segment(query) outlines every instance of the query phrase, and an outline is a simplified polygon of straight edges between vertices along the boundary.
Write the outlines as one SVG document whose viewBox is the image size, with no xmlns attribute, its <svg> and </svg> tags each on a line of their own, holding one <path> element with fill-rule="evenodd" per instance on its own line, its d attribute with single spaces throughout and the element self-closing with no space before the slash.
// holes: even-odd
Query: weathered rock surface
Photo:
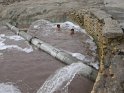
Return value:
<svg viewBox="0 0 124 93">
<path fill-rule="evenodd" d="M 121 27 L 122 28 L 124 29 L 124 1 L 122 0 L 104 0 L 105 8 L 106 12 L 112 15 L 113 18 L 118 20 L 119 24 Z"/>
<path fill-rule="evenodd" d="M 123 32 L 118 22 L 116 21 L 118 20 L 114 20 L 111 18 L 106 18 L 104 19 L 105 25 L 103 29 L 104 36 L 107 38 L 114 38 L 118 36 L 122 36 L 123 34 Z"/>
<path fill-rule="evenodd" d="M 46 0 L 48 1 L 42 0 L 29 0 L 27 1 L 21 2 L 8 5 L 3 8 L 5 8 L 0 14 L 0 16 L 1 22 L 8 21 L 14 22 L 13 21 L 19 24 L 25 24 L 23 25 L 30 24 L 35 20 L 41 19 L 45 19 L 49 20 L 53 22 L 58 21 L 64 21 L 66 20 L 66 16 L 67 12 L 73 9 L 77 9 L 77 10 L 81 8 L 88 7 L 97 7 L 102 4 L 101 3 L 102 1 L 97 0 L 93 0 L 91 3 L 91 0 L 67 0 L 69 1 L 65 0 Z M 96 4 L 96 1 L 100 1 L 98 2 Z"/>
<path fill-rule="evenodd" d="M 6 5 L 11 4 L 16 2 L 27 1 L 25 0 L 0 0 L 0 4 Z"/>
<path fill-rule="evenodd" d="M 96 42 L 98 46 L 99 52 L 100 64 L 100 68 L 96 81 L 94 85 L 94 87 L 91 93 L 123 93 L 123 85 L 119 82 L 123 82 L 123 79 L 117 79 L 124 76 L 122 72 L 124 71 L 123 68 L 124 63 L 123 59 L 124 51 L 124 37 L 123 30 L 119 24 L 118 19 L 119 18 L 113 19 L 113 15 L 110 16 L 108 15 L 105 16 L 105 14 L 107 14 L 106 11 L 102 10 L 95 9 L 92 9 L 88 10 L 81 10 L 75 11 L 69 14 L 72 19 L 73 20 L 82 26 L 84 26 L 84 27 L 89 34 L 94 37 L 94 39 Z M 115 69 L 113 71 L 112 66 L 114 69 L 113 65 L 116 65 Z M 114 72 L 118 69 L 120 69 L 120 71 Z M 121 67 L 120 64 L 119 62 L 121 62 Z M 113 76 L 115 77 L 113 80 Z M 117 72 L 118 74 L 118 75 L 116 74 Z M 102 15 L 103 13 L 104 15 Z M 118 62 L 116 61 L 118 60 Z M 114 62 L 115 60 L 115 64 Z M 105 12 L 102 12 L 103 11 Z"/>
</svg>

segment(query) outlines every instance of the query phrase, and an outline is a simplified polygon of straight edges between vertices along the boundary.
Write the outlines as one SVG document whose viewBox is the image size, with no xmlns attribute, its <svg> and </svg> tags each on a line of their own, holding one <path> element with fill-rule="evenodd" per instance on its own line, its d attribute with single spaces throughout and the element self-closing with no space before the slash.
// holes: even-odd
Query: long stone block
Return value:
<svg viewBox="0 0 124 93">
<path fill-rule="evenodd" d="M 90 12 L 100 20 L 102 20 L 102 19 L 111 17 L 112 16 L 106 13 L 106 12 L 99 9 L 90 9 Z"/>
<path fill-rule="evenodd" d="M 123 34 L 123 31 L 117 21 L 112 19 L 113 18 L 106 18 L 104 19 L 105 25 L 103 27 L 103 35 L 107 38 L 114 38 L 120 36 L 124 35 Z"/>
</svg>

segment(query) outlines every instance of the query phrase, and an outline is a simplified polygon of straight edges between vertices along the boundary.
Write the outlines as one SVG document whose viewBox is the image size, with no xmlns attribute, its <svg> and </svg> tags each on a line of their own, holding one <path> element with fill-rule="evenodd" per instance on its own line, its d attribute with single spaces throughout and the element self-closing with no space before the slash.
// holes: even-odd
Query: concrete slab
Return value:
<svg viewBox="0 0 124 93">
<path fill-rule="evenodd" d="M 90 9 L 91 13 L 99 19 L 102 20 L 102 19 L 111 17 L 111 15 L 106 13 L 106 12 L 99 9 Z"/>
<path fill-rule="evenodd" d="M 106 5 L 106 7 L 112 6 L 110 7 L 119 7 L 124 9 L 124 1 L 122 0 L 104 0 L 104 4 Z"/>
<path fill-rule="evenodd" d="M 123 23 L 124 17 L 124 1 L 122 0 L 104 0 L 105 8 L 106 11 L 113 16 L 114 20 L 115 18 L 119 23 L 120 27 L 122 27 L 123 29 L 124 25 L 124 21 Z"/>
<path fill-rule="evenodd" d="M 124 22 L 120 23 L 122 22 L 119 23 L 120 27 L 124 29 Z"/>
<path fill-rule="evenodd" d="M 110 7 L 112 6 L 108 7 L 104 6 L 106 7 L 104 9 L 110 13 L 123 13 L 124 9 L 119 7 Z"/>
<path fill-rule="evenodd" d="M 110 18 L 105 18 L 104 20 L 105 24 L 103 28 L 103 35 L 107 38 L 114 38 L 118 36 L 122 36 L 123 34 L 123 32 L 120 26 L 117 21 Z"/>
</svg>

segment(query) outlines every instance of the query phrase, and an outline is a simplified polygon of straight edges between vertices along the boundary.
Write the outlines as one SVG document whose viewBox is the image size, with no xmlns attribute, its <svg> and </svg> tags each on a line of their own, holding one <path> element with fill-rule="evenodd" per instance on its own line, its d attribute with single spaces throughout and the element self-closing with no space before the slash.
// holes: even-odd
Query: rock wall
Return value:
<svg viewBox="0 0 124 93">
<path fill-rule="evenodd" d="M 114 19 L 112 19 L 111 15 L 107 14 L 105 11 L 97 9 L 82 9 L 78 11 L 74 11 L 74 10 L 69 13 L 69 18 L 74 21 L 78 23 L 81 27 L 82 25 L 90 35 L 93 36 L 94 40 L 97 44 L 98 46 L 98 50 L 100 63 L 100 67 L 98 75 L 93 89 L 91 93 L 124 93 L 124 78 L 123 80 L 124 72 L 123 74 L 124 68 L 123 69 L 124 63 L 124 43 L 123 45 L 124 40 L 124 36 L 123 31 L 118 24 L 118 22 Z"/>
</svg>

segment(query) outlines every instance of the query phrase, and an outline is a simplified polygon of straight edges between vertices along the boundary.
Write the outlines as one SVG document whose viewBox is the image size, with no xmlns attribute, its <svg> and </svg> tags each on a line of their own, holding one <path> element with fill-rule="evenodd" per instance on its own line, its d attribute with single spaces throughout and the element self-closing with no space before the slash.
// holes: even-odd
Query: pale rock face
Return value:
<svg viewBox="0 0 124 93">
<path fill-rule="evenodd" d="M 11 4 L 15 2 L 28 1 L 26 0 L 0 0 L 0 3 L 5 4 Z"/>
</svg>

